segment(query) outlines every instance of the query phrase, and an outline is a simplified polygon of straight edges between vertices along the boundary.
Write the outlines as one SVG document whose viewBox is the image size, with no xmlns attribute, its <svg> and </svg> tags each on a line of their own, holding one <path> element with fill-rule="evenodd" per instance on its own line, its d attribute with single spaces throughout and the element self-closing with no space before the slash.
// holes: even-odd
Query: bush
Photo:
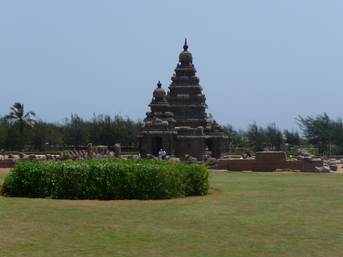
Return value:
<svg viewBox="0 0 343 257">
<path fill-rule="evenodd" d="M 139 199 L 143 200 L 154 199 L 167 199 L 188 196 L 206 195 L 209 187 L 209 172 L 205 165 L 191 165 L 169 162 L 158 160 L 134 159 L 126 160 L 114 158 L 100 160 L 72 161 L 46 161 L 42 162 L 34 161 L 29 161 L 19 162 L 5 179 L 1 191 L 3 195 L 17 197 L 48 198 L 71 199 L 95 199 L 104 200 L 127 199 Z"/>
</svg>

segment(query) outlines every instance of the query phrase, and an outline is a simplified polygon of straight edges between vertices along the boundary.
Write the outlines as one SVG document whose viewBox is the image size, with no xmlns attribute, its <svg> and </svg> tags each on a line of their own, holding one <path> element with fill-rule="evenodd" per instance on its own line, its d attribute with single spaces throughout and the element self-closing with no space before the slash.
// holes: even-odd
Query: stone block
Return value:
<svg viewBox="0 0 343 257">
<path fill-rule="evenodd" d="M 235 171 L 245 171 L 249 170 L 249 171 L 253 170 L 256 165 L 256 160 L 254 159 L 229 159 L 228 162 L 229 165 L 228 170 Z"/>
<path fill-rule="evenodd" d="M 229 159 L 219 159 L 217 163 L 217 169 L 224 169 L 228 170 L 229 168 Z"/>
<path fill-rule="evenodd" d="M 262 164 L 264 165 L 257 164 L 256 166 L 255 164 L 253 171 L 270 172 L 280 169 L 286 169 L 288 168 L 286 164 L 282 165 L 273 164 L 267 165 L 269 164 Z"/>
<path fill-rule="evenodd" d="M 300 171 L 304 172 L 316 172 L 315 166 L 316 167 L 322 167 L 323 165 L 323 161 L 320 159 L 312 159 L 314 160 L 304 161 L 303 166 L 303 170 Z"/>
<path fill-rule="evenodd" d="M 336 166 L 338 165 L 332 164 L 329 166 L 331 171 L 337 171 L 338 167 Z"/>
<path fill-rule="evenodd" d="M 287 168 L 293 170 L 298 170 L 302 171 L 303 169 L 303 164 L 304 162 L 300 160 L 290 160 L 292 161 L 287 161 Z"/>
<path fill-rule="evenodd" d="M 256 160 L 258 165 L 286 165 L 286 153 L 284 152 L 257 152 L 256 155 Z"/>
<path fill-rule="evenodd" d="M 325 173 L 330 173 L 330 167 L 328 166 L 323 166 L 323 168 L 322 172 Z"/>
</svg>

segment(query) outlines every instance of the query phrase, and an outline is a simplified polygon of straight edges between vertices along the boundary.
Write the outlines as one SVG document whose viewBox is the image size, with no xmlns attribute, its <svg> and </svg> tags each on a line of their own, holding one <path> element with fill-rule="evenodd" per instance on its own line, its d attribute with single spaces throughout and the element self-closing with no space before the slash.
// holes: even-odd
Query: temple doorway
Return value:
<svg viewBox="0 0 343 257">
<path fill-rule="evenodd" d="M 212 151 L 212 139 L 206 139 L 205 142 L 205 151 L 207 151 L 203 154 L 210 155 L 211 155 Z"/>
<path fill-rule="evenodd" d="M 161 148 L 162 150 L 162 138 L 160 137 L 154 137 L 152 141 L 152 153 L 154 156 L 158 156 L 158 153 Z"/>
</svg>

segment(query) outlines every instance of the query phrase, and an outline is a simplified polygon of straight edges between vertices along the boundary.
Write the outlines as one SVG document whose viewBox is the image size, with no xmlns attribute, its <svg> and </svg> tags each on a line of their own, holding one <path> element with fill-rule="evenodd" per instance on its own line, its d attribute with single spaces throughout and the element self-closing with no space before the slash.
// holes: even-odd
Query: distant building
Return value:
<svg viewBox="0 0 343 257">
<path fill-rule="evenodd" d="M 149 154 L 157 156 L 160 149 L 166 150 L 167 154 L 183 159 L 186 153 L 202 161 L 205 152 L 210 153 L 212 157 L 219 158 L 226 150 L 227 141 L 228 137 L 224 133 L 224 127 L 217 125 L 212 126 L 205 110 L 207 108 L 205 95 L 202 94 L 202 88 L 199 84 L 199 79 L 196 75 L 196 70 L 192 62 L 193 58 L 191 53 L 187 51 L 188 47 L 186 39 L 183 49 L 179 56 L 179 62 L 171 79 L 171 83 L 167 94 L 159 81 L 157 87 L 153 92 L 153 97 L 150 104 L 149 104 L 151 111 L 146 113 L 146 117 L 140 133 L 138 136 L 140 145 L 140 154 L 144 159 Z"/>
</svg>

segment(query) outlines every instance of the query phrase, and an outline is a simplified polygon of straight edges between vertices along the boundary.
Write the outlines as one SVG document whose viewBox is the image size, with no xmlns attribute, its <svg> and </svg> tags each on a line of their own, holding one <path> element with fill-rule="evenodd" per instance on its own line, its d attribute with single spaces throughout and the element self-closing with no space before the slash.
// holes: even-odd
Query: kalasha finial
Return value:
<svg viewBox="0 0 343 257">
<path fill-rule="evenodd" d="M 188 47 L 187 42 L 187 38 L 185 38 L 185 43 L 183 47 L 184 51 L 187 51 Z"/>
<path fill-rule="evenodd" d="M 161 88 L 162 85 L 160 81 L 159 80 L 157 84 L 158 88 Z"/>
</svg>

